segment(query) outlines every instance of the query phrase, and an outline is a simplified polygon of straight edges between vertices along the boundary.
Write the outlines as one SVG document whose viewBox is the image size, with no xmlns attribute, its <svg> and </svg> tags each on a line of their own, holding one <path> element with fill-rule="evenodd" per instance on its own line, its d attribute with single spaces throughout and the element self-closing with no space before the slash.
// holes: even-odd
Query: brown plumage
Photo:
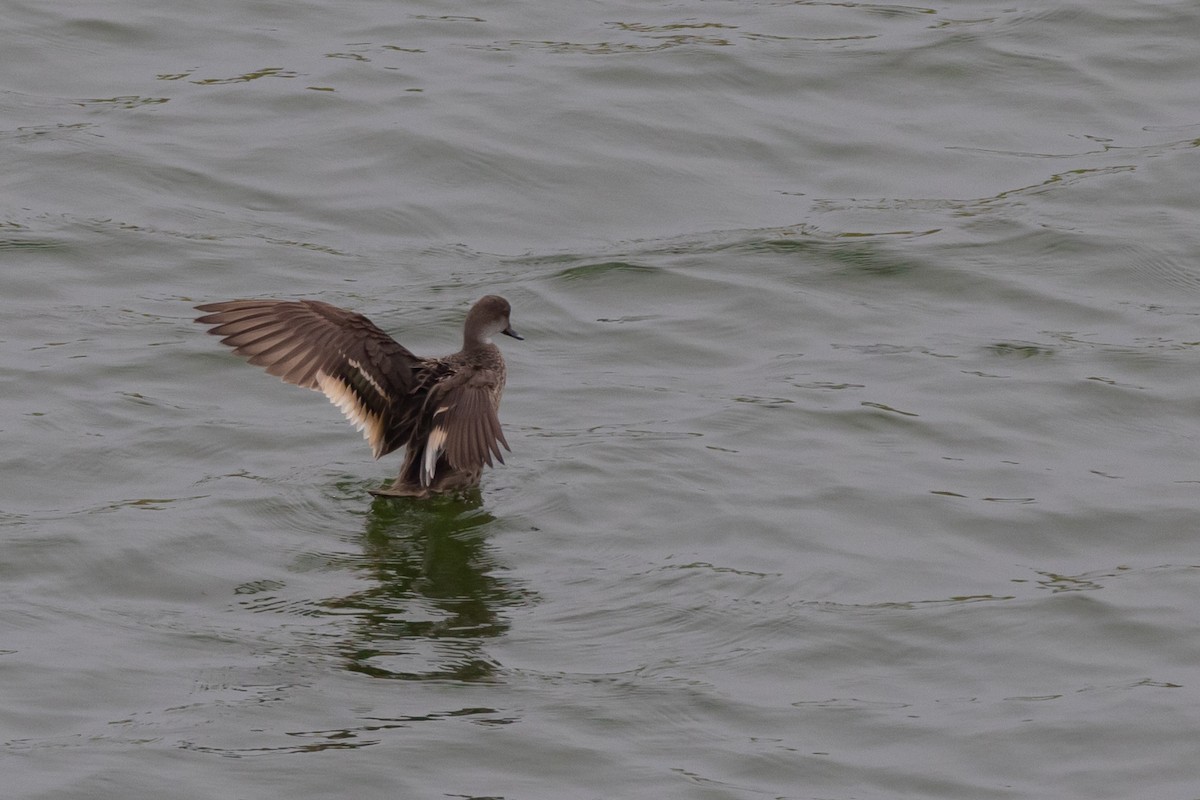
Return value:
<svg viewBox="0 0 1200 800">
<path fill-rule="evenodd" d="M 466 315 L 462 350 L 442 358 L 421 358 L 407 350 L 362 315 L 319 301 L 236 300 L 195 306 L 206 313 L 195 321 L 206 325 L 239 355 L 286 382 L 324 393 L 363 434 L 377 459 L 403 446 L 407 450 L 399 475 L 391 487 L 376 494 L 420 497 L 477 486 L 483 466 L 503 461 L 500 445 L 509 450 L 497 413 L 506 378 L 505 361 L 490 337 L 499 333 L 522 339 L 511 327 L 509 302 L 491 294 L 478 301 Z"/>
</svg>

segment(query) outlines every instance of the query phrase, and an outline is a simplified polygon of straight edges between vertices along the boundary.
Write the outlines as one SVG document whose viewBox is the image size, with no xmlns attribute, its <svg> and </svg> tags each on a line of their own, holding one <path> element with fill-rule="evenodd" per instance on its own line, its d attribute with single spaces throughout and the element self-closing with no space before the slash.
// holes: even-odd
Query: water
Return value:
<svg viewBox="0 0 1200 800">
<path fill-rule="evenodd" d="M 7 798 L 411 797 L 596 798 L 1200 798 L 1194 758 L 1200 688 L 1196 520 L 1200 269 L 1195 180 L 1198 10 L 1191 4 L 1013 6 L 683 2 L 678 4 L 217 3 L 190 8 L 120 0 L 106 3 L 10 3 L 0 41 L 0 240 L 5 396 L 0 465 L 0 762 Z M 468 502 L 373 501 L 399 460 L 378 461 L 321 396 L 285 386 L 234 358 L 191 321 L 193 303 L 240 297 L 312 297 L 361 310 L 421 355 L 453 351 L 468 304 L 488 291 L 508 296 L 525 342 L 502 341 L 511 376 L 501 415 L 514 453 Z"/>
</svg>

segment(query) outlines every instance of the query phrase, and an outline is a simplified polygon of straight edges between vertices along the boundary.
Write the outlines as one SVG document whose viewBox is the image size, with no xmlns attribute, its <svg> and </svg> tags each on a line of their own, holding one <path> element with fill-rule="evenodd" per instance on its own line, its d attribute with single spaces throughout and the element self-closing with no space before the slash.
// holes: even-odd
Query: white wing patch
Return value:
<svg viewBox="0 0 1200 800">
<path fill-rule="evenodd" d="M 437 462 L 443 452 L 448 435 L 447 429 L 443 423 L 437 425 L 430 431 L 425 444 L 420 477 L 422 486 L 427 487 L 432 484 Z M 435 411 L 434 417 L 444 414 L 449 410 L 450 406 L 442 406 Z"/>
<path fill-rule="evenodd" d="M 358 371 L 359 375 L 372 386 L 380 397 L 384 399 L 390 399 L 383 388 L 373 376 L 368 371 L 363 369 L 360 363 L 352 359 L 347 358 L 349 365 Z"/>
<path fill-rule="evenodd" d="M 314 378 L 319 389 L 363 435 L 372 448 L 375 457 L 379 459 L 383 436 L 382 419 L 368 410 L 351 387 L 340 379 L 326 374 L 319 370 Z M 359 369 L 372 385 L 378 388 L 378 384 Z M 350 362 L 357 368 L 357 364 Z"/>
</svg>

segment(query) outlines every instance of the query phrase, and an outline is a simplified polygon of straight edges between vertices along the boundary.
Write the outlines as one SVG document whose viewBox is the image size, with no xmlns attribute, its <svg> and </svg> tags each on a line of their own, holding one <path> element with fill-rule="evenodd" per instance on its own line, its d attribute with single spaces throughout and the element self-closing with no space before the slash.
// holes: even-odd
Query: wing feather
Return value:
<svg viewBox="0 0 1200 800">
<path fill-rule="evenodd" d="M 196 306 L 206 314 L 196 321 L 213 327 L 209 330 L 237 355 L 289 383 L 322 392 L 366 438 L 377 458 L 401 445 L 405 437 L 388 427 L 395 416 L 392 412 L 414 383 L 414 372 L 422 361 L 363 316 L 319 301 L 273 301 L 239 300 Z"/>
<path fill-rule="evenodd" d="M 455 468 L 469 470 L 493 465 L 493 456 L 501 463 L 504 462 L 498 445 L 503 444 L 507 448 L 498 419 L 495 398 L 495 385 L 489 382 L 475 381 L 458 385 L 449 390 L 445 404 L 449 406 L 445 423 L 445 452 L 450 465 Z"/>
</svg>

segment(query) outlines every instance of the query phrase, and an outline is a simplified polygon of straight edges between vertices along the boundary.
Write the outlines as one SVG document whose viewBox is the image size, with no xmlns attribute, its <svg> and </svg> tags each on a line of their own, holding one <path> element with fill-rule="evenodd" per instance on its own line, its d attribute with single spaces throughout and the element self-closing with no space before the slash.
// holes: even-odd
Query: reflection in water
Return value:
<svg viewBox="0 0 1200 800">
<path fill-rule="evenodd" d="M 361 568 L 373 581 L 370 587 L 347 597 L 325 601 L 325 607 L 354 613 L 358 620 L 343 648 L 350 669 L 376 678 L 487 680 L 499 665 L 484 652 L 483 641 L 507 630 L 499 610 L 522 601 L 522 594 L 492 573 L 493 565 L 484 542 L 484 530 L 495 518 L 481 509 L 477 492 L 466 500 L 415 501 L 402 499 L 376 499 L 367 518 Z"/>
</svg>

